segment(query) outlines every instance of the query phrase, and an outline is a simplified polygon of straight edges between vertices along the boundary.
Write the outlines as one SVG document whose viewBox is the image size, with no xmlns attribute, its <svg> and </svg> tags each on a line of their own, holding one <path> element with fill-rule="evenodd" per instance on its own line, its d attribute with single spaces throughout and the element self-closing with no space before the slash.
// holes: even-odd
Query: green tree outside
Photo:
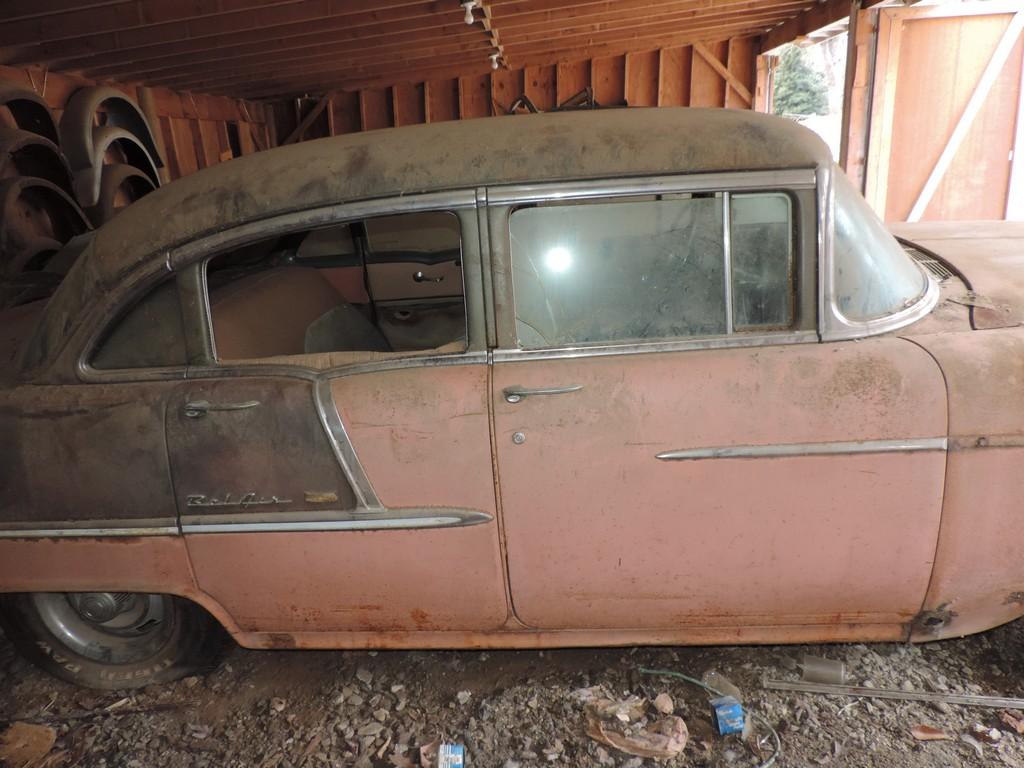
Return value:
<svg viewBox="0 0 1024 768">
<path fill-rule="evenodd" d="M 828 113 L 827 87 L 823 75 L 809 65 L 804 51 L 796 46 L 788 46 L 782 54 L 775 75 L 774 98 L 775 114 L 802 115 L 823 115 Z"/>
</svg>

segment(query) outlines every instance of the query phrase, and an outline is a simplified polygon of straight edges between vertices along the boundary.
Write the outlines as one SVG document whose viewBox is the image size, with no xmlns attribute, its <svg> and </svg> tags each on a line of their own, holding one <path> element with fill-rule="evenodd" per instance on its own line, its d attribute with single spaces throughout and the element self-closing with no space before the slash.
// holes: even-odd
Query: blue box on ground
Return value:
<svg viewBox="0 0 1024 768">
<path fill-rule="evenodd" d="M 717 727 L 720 734 L 725 735 L 743 732 L 745 723 L 745 715 L 741 704 L 734 696 L 723 696 L 712 700 L 711 704 L 714 710 Z"/>
<path fill-rule="evenodd" d="M 439 749 L 438 756 L 438 768 L 465 768 L 464 757 L 465 753 L 464 746 L 455 744 L 442 744 Z"/>
</svg>

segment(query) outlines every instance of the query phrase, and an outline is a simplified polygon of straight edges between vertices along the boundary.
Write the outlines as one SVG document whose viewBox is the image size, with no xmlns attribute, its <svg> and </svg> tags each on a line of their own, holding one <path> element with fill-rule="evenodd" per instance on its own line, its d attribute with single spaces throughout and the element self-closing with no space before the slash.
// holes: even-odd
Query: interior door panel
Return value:
<svg viewBox="0 0 1024 768">
<path fill-rule="evenodd" d="M 463 289 L 461 264 L 455 259 L 445 261 L 429 262 L 411 260 L 398 262 L 383 261 L 368 263 L 367 270 L 371 293 L 376 301 L 411 300 L 439 297 L 463 296 Z"/>
</svg>

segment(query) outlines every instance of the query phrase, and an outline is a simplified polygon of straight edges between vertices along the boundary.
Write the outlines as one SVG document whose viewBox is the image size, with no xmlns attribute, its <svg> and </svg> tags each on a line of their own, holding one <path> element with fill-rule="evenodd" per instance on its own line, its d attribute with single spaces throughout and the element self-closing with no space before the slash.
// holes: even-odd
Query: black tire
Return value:
<svg viewBox="0 0 1024 768">
<path fill-rule="evenodd" d="M 51 675 L 83 687 L 106 690 L 134 689 L 157 683 L 165 683 L 212 669 L 224 652 L 226 634 L 218 622 L 194 603 L 174 596 L 137 594 L 131 597 L 159 607 L 159 620 L 148 619 L 141 625 L 115 635 L 102 624 L 97 624 L 79 616 L 81 623 L 61 633 L 61 622 L 73 623 L 75 593 L 19 593 L 0 595 L 0 622 L 7 637 L 24 657 Z M 105 647 L 104 639 L 109 636 L 110 641 Z"/>
</svg>

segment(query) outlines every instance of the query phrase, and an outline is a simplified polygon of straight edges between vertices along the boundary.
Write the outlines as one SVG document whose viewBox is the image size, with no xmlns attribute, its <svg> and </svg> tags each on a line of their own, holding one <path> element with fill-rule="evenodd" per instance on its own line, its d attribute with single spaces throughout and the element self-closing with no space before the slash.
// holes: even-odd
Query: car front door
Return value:
<svg viewBox="0 0 1024 768">
<path fill-rule="evenodd" d="M 242 236 L 191 269 L 205 271 L 191 282 L 207 283 L 212 359 L 191 369 L 168 413 L 168 441 L 181 523 L 199 586 L 227 611 L 252 643 L 343 646 L 368 642 L 359 632 L 458 632 L 496 629 L 506 622 L 508 610 L 493 491 L 487 399 L 488 368 L 484 337 L 476 213 L 472 196 L 451 215 L 456 249 L 464 243 L 465 292 L 460 272 L 457 297 L 464 305 L 461 333 L 434 349 L 409 349 L 382 332 L 377 308 L 364 304 L 314 267 L 295 263 L 290 256 L 298 227 L 293 218 L 262 226 L 259 243 Z M 359 210 L 358 221 L 392 212 L 384 201 Z M 429 331 L 450 321 L 423 314 L 418 320 Z M 336 224 L 347 219 L 348 208 L 338 209 Z M 402 211 L 414 210 L 416 201 L 404 199 Z M 209 253 L 209 246 L 199 243 L 192 248 Z"/>
<path fill-rule="evenodd" d="M 823 345 L 816 340 L 813 176 L 796 173 L 609 186 L 589 191 L 497 190 L 490 195 L 499 349 L 494 354 L 493 401 L 497 458 L 513 603 L 522 622 L 537 628 L 672 629 L 696 639 L 761 638 L 899 637 L 923 601 L 937 539 L 944 477 L 946 418 L 944 383 L 934 361 L 916 345 L 893 336 Z"/>
</svg>

